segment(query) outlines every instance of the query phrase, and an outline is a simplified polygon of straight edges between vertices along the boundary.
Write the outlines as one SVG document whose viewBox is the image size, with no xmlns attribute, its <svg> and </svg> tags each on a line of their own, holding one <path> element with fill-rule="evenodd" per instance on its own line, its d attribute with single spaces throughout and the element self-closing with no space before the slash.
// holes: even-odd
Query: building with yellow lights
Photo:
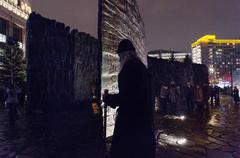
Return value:
<svg viewBox="0 0 240 158">
<path fill-rule="evenodd" d="M 207 35 L 203 37 L 202 37 L 192 44 L 192 57 L 193 63 L 204 64 L 208 66 L 209 70 L 209 77 L 210 83 L 214 84 L 218 84 L 220 86 L 227 86 L 231 85 L 232 79 L 232 71 L 236 70 L 236 69 L 240 68 L 240 39 L 217 39 L 216 35 Z"/>
<path fill-rule="evenodd" d="M 4 44 L 4 43 L 7 44 L 9 39 L 16 41 L 19 45 L 19 47 L 25 51 L 26 31 L 26 22 L 31 12 L 31 8 L 30 3 L 28 0 L 0 0 L 0 42 Z"/>
</svg>

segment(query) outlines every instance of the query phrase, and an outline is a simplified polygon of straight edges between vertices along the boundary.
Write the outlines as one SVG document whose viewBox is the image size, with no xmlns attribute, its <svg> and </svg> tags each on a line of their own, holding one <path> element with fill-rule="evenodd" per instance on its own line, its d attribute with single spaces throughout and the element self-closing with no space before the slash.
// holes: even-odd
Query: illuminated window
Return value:
<svg viewBox="0 0 240 158">
<path fill-rule="evenodd" d="M 0 42 L 6 43 L 6 35 L 0 34 Z"/>
<path fill-rule="evenodd" d="M 199 45 L 195 47 L 192 49 L 192 58 L 194 63 L 201 64 L 202 63 L 201 50 L 201 46 Z"/>
</svg>

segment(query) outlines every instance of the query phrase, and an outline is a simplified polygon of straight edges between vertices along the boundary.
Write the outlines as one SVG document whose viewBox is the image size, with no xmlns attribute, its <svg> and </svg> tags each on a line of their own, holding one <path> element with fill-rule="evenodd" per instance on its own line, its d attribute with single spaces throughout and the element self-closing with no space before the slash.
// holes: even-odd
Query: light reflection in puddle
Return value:
<svg viewBox="0 0 240 158">
<path fill-rule="evenodd" d="M 166 115 L 165 114 L 164 118 L 176 120 L 180 120 L 184 121 L 186 118 L 184 115 L 180 116 Z"/>
<path fill-rule="evenodd" d="M 171 145 L 180 146 L 178 145 L 182 146 L 187 144 L 187 140 L 186 138 L 178 137 L 176 136 L 163 133 L 159 133 L 157 139 L 159 145 L 164 146 L 168 144 Z"/>
<path fill-rule="evenodd" d="M 216 114 L 212 115 L 212 116 L 208 123 L 209 125 L 213 125 L 213 126 L 218 124 L 218 120 L 216 118 Z"/>
<path fill-rule="evenodd" d="M 178 141 L 176 142 L 180 145 L 185 145 L 187 143 L 187 139 L 183 138 Z"/>
</svg>

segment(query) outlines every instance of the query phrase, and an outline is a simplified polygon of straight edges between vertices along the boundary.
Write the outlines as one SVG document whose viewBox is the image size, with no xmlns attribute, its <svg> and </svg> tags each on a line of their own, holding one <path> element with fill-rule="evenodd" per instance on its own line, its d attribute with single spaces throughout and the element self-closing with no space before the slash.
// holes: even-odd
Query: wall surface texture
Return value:
<svg viewBox="0 0 240 158">
<path fill-rule="evenodd" d="M 67 107 L 72 105 L 92 98 L 92 92 L 94 88 L 98 96 L 100 95 L 100 85 L 101 67 L 100 69 L 101 61 L 98 40 L 85 33 L 79 32 L 76 30 L 70 30 L 70 27 L 66 26 L 62 23 L 57 22 L 43 17 L 32 12 L 27 24 L 28 29 L 27 50 L 28 70 L 27 68 L 28 90 L 28 98 L 29 104 L 37 109 L 47 108 L 51 107 L 58 108 L 65 106 Z"/>
<path fill-rule="evenodd" d="M 120 41 L 125 38 L 130 39 L 133 43 L 137 50 L 138 55 L 147 66 L 147 52 L 145 46 L 144 40 L 145 36 L 144 24 L 140 14 L 136 0 L 99 0 L 99 39 L 101 39 L 102 45 L 103 56 L 102 57 L 102 89 L 108 89 L 113 92 L 116 92 L 118 89 L 117 84 L 118 64 L 119 66 L 118 59 L 116 52 L 117 48 Z"/>
<path fill-rule="evenodd" d="M 140 14 L 136 0 L 99 0 L 99 17 L 98 36 L 101 41 L 102 53 L 102 85 L 101 83 L 102 90 L 107 89 L 112 93 L 118 93 L 118 80 L 117 76 L 119 72 L 119 61 L 118 57 L 116 53 L 118 46 L 119 42 L 123 39 L 130 39 L 133 43 L 137 50 L 137 54 L 147 66 L 147 52 L 145 46 L 144 40 L 145 36 L 144 24 Z M 108 122 L 107 134 L 108 136 L 112 135 L 114 127 L 115 122 L 116 110 L 109 108 L 108 111 L 107 124 Z"/>
</svg>

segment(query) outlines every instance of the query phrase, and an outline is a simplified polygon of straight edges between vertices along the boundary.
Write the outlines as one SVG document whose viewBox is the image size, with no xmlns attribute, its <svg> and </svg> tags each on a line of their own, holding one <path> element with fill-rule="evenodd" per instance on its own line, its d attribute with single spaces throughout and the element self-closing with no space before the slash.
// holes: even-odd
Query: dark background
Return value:
<svg viewBox="0 0 240 158">
<path fill-rule="evenodd" d="M 190 51 L 191 49 L 190 45 L 199 38 L 207 34 L 215 34 L 220 38 L 240 38 L 240 0 L 137 0 L 146 28 L 146 42 L 148 50 L 159 49 L 169 49 L 179 51 Z M 97 31 L 98 0 L 31 0 L 33 10 L 47 17 L 55 19 L 81 31 L 87 32 L 96 37 Z"/>
</svg>

